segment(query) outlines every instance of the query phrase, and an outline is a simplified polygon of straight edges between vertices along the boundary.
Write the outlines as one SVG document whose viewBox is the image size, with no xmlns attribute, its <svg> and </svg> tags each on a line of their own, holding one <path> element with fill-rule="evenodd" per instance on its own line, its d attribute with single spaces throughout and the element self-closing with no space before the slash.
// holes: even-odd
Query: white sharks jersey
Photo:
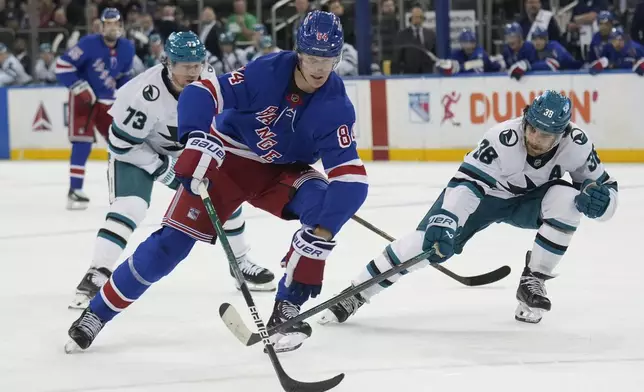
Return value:
<svg viewBox="0 0 644 392">
<path fill-rule="evenodd" d="M 159 155 L 168 155 L 176 157 L 180 154 L 184 147 L 177 138 L 177 113 L 178 95 L 173 94 L 169 89 L 170 82 L 167 69 L 163 64 L 158 64 L 139 75 L 127 83 L 116 92 L 116 99 L 109 112 L 113 119 L 108 141 L 110 152 L 114 159 L 132 164 L 143 169 L 152 175 L 163 163 Z M 216 79 L 214 70 L 211 66 L 206 65 L 201 75 L 202 79 Z"/>
<path fill-rule="evenodd" d="M 574 185 L 579 186 L 587 179 L 594 180 L 608 185 L 611 193 L 611 204 L 601 220 L 610 219 L 616 207 L 617 197 L 617 184 L 605 170 L 588 135 L 575 124 L 570 122 L 570 130 L 554 148 L 547 153 L 535 158 L 528 155 L 524 140 L 523 116 L 496 125 L 485 133 L 477 148 L 467 154 L 462 164 L 446 189 L 443 204 L 443 208 L 455 214 L 459 219 L 459 224 L 463 226 L 470 214 L 474 212 L 484 197 L 495 197 L 505 199 L 521 196 L 569 173 Z"/>
</svg>

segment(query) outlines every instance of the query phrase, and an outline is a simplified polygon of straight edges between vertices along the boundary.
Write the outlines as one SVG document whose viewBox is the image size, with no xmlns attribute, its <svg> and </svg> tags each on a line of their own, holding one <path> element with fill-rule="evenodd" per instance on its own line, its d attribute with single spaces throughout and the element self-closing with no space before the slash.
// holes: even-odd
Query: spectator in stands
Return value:
<svg viewBox="0 0 644 392">
<path fill-rule="evenodd" d="M 27 41 L 22 38 L 18 38 L 14 41 L 13 48 L 13 52 L 16 58 L 22 66 L 24 70 L 30 70 L 31 66 L 31 59 L 28 53 L 27 46 Z M 26 72 L 29 73 L 29 71 Z"/>
<path fill-rule="evenodd" d="M 475 33 L 469 29 L 464 29 L 459 35 L 459 42 L 460 48 L 452 50 L 451 59 L 443 59 L 438 62 L 437 67 L 440 73 L 446 76 L 451 76 L 460 73 L 475 73 L 498 72 L 505 68 L 505 64 L 501 55 L 490 58 L 483 48 L 477 44 L 477 39 Z"/>
<path fill-rule="evenodd" d="M 23 85 L 28 83 L 33 79 L 27 73 L 18 59 L 8 51 L 7 45 L 0 43 L 0 87 L 15 85 Z"/>
<path fill-rule="evenodd" d="M 146 13 L 142 13 L 139 17 L 138 23 L 140 28 L 140 31 L 148 37 L 150 37 L 154 34 L 157 34 L 155 28 L 153 19 L 151 15 Z"/>
<path fill-rule="evenodd" d="M 161 18 L 156 24 L 157 30 L 164 42 L 172 32 L 179 31 L 179 26 L 175 18 L 175 14 L 176 8 L 172 6 L 163 6 L 161 13 Z"/>
<path fill-rule="evenodd" d="M 574 33 L 578 38 L 578 46 L 582 56 L 586 59 L 588 56 L 588 52 L 593 35 L 598 31 L 597 22 L 598 13 L 603 10 L 607 10 L 607 0 L 586 0 L 584 1 L 579 1 L 572 11 L 572 17 L 567 27 L 567 31 Z"/>
<path fill-rule="evenodd" d="M 299 27 L 308 13 L 313 10 L 313 8 L 308 0 L 295 0 L 294 5 L 295 3 L 295 8 L 298 16 L 296 20 L 294 21 L 293 26 L 292 32 L 293 42 L 295 42 L 296 38 Z"/>
<path fill-rule="evenodd" d="M 34 75 L 36 80 L 43 83 L 48 84 L 57 84 L 56 74 L 55 76 L 56 61 L 54 53 L 52 52 L 52 48 L 51 44 L 47 43 L 42 43 L 39 48 L 40 52 L 40 57 L 37 61 L 35 65 L 35 70 Z"/>
<path fill-rule="evenodd" d="M 281 50 L 280 48 L 276 47 L 271 36 L 269 35 L 264 35 L 260 40 L 259 46 L 260 50 L 259 52 L 255 54 L 251 60 L 254 60 L 264 55 L 280 52 Z"/>
<path fill-rule="evenodd" d="M 532 42 L 536 50 L 537 58 L 531 65 L 532 70 L 537 71 L 546 71 L 575 70 L 581 68 L 583 62 L 574 59 L 572 55 L 557 41 L 549 40 L 547 30 L 541 27 L 537 27 L 532 32 Z"/>
<path fill-rule="evenodd" d="M 65 13 L 65 8 L 57 8 L 54 12 L 51 24 L 51 27 L 61 28 L 65 30 L 67 35 L 72 32 L 75 27 L 69 23 Z"/>
<path fill-rule="evenodd" d="M 551 40 L 559 41 L 561 37 L 561 31 L 552 11 L 542 9 L 542 5 L 541 0 L 525 0 L 525 14 L 519 21 L 523 31 L 523 38 L 531 42 L 532 38 L 532 32 L 536 27 L 540 27 L 546 30 Z"/>
<path fill-rule="evenodd" d="M 641 0 L 637 5 L 635 9 L 632 21 L 631 29 L 630 33 L 631 39 L 643 45 L 644 45 L 644 0 Z"/>
<path fill-rule="evenodd" d="M 502 52 L 505 64 L 509 68 L 508 72 L 510 77 L 519 80 L 531 69 L 531 64 L 537 61 L 537 54 L 534 45 L 529 41 L 523 40 L 523 33 L 521 27 L 517 22 L 505 25 L 504 32 L 505 44 Z"/>
<path fill-rule="evenodd" d="M 239 41 L 250 41 L 253 37 L 253 26 L 257 25 L 257 20 L 255 16 L 247 12 L 247 5 L 246 0 L 233 0 L 233 7 L 234 11 L 233 15 L 229 16 L 226 26 L 226 31 L 233 34 L 236 42 Z"/>
<path fill-rule="evenodd" d="M 339 17 L 343 28 L 345 42 L 353 46 L 355 45 L 355 28 L 354 17 L 349 13 L 345 13 L 345 9 L 343 4 L 342 4 L 341 0 L 330 0 L 328 4 L 329 13 L 330 12 Z"/>
<path fill-rule="evenodd" d="M 358 76 L 358 52 L 351 44 L 345 43 L 343 44 L 341 60 L 335 70 L 336 73 L 340 76 Z"/>
<path fill-rule="evenodd" d="M 40 0 L 38 4 L 39 4 L 39 27 L 46 28 L 44 27 L 49 27 L 53 14 L 55 8 L 52 0 Z"/>
<path fill-rule="evenodd" d="M 379 57 L 380 63 L 387 60 L 391 61 L 394 56 L 394 46 L 395 40 L 399 27 L 398 17 L 396 11 L 394 0 L 383 0 L 376 28 L 375 40 L 377 41 L 379 50 Z"/>
<path fill-rule="evenodd" d="M 261 53 L 261 49 L 260 45 L 262 37 L 266 36 L 266 29 L 264 25 L 260 24 L 256 24 L 253 28 L 253 35 L 252 44 L 245 48 L 244 51 L 248 60 L 251 61 L 257 55 Z"/>
<path fill-rule="evenodd" d="M 610 44 L 610 36 L 614 23 L 614 18 L 611 12 L 607 11 L 601 11 L 598 15 L 597 19 L 599 27 L 599 31 L 595 33 L 591 41 L 589 49 L 587 61 L 592 62 L 596 61 L 601 55 L 604 46 Z"/>
<path fill-rule="evenodd" d="M 218 57 L 221 57 L 221 51 L 219 45 L 219 37 L 224 31 L 222 24 L 218 20 L 212 7 L 204 7 L 201 17 L 200 39 L 204 44 L 208 52 Z"/>
<path fill-rule="evenodd" d="M 102 31 L 102 22 L 99 20 L 101 19 L 93 19 L 91 26 L 91 33 L 96 34 L 101 33 Z"/>
<path fill-rule="evenodd" d="M 641 76 L 644 76 L 644 47 L 633 41 L 627 38 L 622 27 L 612 28 L 610 37 L 611 45 L 605 45 L 601 54 L 601 57 L 590 65 L 589 72 L 594 75 L 606 69 L 616 69 L 631 70 Z"/>
<path fill-rule="evenodd" d="M 164 55 L 163 41 L 161 39 L 160 35 L 154 34 L 150 36 L 149 54 L 145 57 L 144 61 L 144 65 L 149 68 L 161 63 L 163 59 Z"/>
<path fill-rule="evenodd" d="M 81 3 L 70 0 L 59 0 L 59 9 L 63 9 L 65 14 L 66 19 L 71 26 L 79 26 L 85 24 L 84 9 Z"/>
<path fill-rule="evenodd" d="M 434 32 L 423 26 L 424 18 L 424 11 L 420 5 L 416 5 L 411 9 L 410 26 L 404 29 L 399 32 L 396 39 L 394 60 L 392 62 L 392 73 L 397 74 L 419 74 L 432 73 L 434 66 L 434 60 L 425 52 L 429 51 L 434 52 L 435 38 Z"/>
<path fill-rule="evenodd" d="M 213 67 L 218 75 L 234 71 L 248 63 L 248 59 L 247 59 L 244 51 L 236 47 L 236 45 L 233 34 L 229 32 L 221 34 L 219 41 L 222 53 L 221 57 L 212 56 L 207 60 Z"/>
</svg>

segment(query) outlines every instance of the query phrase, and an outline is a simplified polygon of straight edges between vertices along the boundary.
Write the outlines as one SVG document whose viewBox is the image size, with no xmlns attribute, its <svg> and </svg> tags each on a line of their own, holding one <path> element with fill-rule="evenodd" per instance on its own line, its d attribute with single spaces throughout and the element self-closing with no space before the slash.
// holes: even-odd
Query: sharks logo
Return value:
<svg viewBox="0 0 644 392">
<path fill-rule="evenodd" d="M 171 145 L 165 146 L 160 146 L 167 151 L 181 151 L 185 146 L 178 141 L 178 128 L 174 126 L 167 126 L 170 135 L 169 136 L 162 133 L 159 133 L 163 138 L 172 143 Z"/>
<path fill-rule="evenodd" d="M 583 145 L 587 143 L 588 139 L 584 132 L 581 129 L 577 128 L 573 128 L 571 131 L 571 137 L 574 143 L 579 145 Z"/>
<path fill-rule="evenodd" d="M 153 86 L 155 85 L 150 84 L 143 89 L 142 94 L 145 100 L 152 102 L 157 100 L 160 96 L 160 92 L 158 88 L 159 87 Z"/>
<path fill-rule="evenodd" d="M 499 185 L 505 189 L 513 194 L 518 195 L 522 195 L 527 193 L 537 188 L 536 184 L 526 175 L 524 175 L 526 183 L 526 187 L 521 187 L 513 184 L 507 181 L 507 186 L 503 185 L 502 183 L 498 182 Z"/>
</svg>

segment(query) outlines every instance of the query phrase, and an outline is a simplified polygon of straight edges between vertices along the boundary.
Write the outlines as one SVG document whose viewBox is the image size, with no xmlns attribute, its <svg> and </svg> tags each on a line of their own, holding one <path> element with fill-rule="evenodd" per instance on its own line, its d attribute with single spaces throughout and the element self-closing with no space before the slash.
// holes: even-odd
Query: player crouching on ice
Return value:
<svg viewBox="0 0 644 392">
<path fill-rule="evenodd" d="M 538 230 L 532 249 L 527 252 L 525 266 L 516 295 L 519 304 L 514 318 L 522 322 L 539 323 L 543 312 L 551 310 L 551 303 L 546 293 L 545 281 L 554 277 L 553 271 L 564 255 L 583 214 L 590 218 L 604 221 L 612 218 L 617 206 L 617 183 L 606 172 L 586 134 L 575 124 L 571 122 L 571 100 L 554 91 L 547 91 L 524 109 L 523 116 L 497 125 L 487 132 L 477 148 L 468 154 L 456 173 L 415 231 L 387 246 L 382 254 L 371 261 L 351 283 L 357 285 L 399 264 L 433 248 L 437 251 L 428 261 L 440 263 L 461 252 L 470 238 L 493 223 L 507 223 L 519 228 Z M 344 322 L 375 295 L 393 284 L 403 275 L 424 264 L 417 265 L 333 306 L 322 315 L 319 323 Z M 570 173 L 574 186 L 561 179 L 566 172 Z"/>
<path fill-rule="evenodd" d="M 206 49 L 193 32 L 172 33 L 165 44 L 166 61 L 151 68 L 128 83 L 117 91 L 115 102 L 108 112 L 113 120 L 109 130 L 108 144 L 110 153 L 108 171 L 110 210 L 102 227 L 97 234 L 93 259 L 90 267 L 76 289 L 76 295 L 69 308 L 84 309 L 111 275 L 111 270 L 125 248 L 132 233 L 145 217 L 150 202 L 153 183 L 157 181 L 176 191 L 180 181 L 175 178 L 174 163 L 185 147 L 177 138 L 177 112 L 178 98 L 185 87 L 196 80 L 216 77 L 212 67 L 205 65 Z M 268 270 L 253 263 L 248 256 L 250 248 L 245 239 L 245 223 L 240 206 L 224 225 L 242 272 L 251 290 L 262 291 L 275 291 L 274 275 Z"/>
<path fill-rule="evenodd" d="M 325 263 L 337 243 L 332 239 L 364 202 L 368 189 L 366 171 L 358 155 L 353 133 L 355 112 L 340 77 L 333 72 L 339 61 L 344 41 L 339 18 L 330 13 L 313 10 L 302 22 L 297 33 L 297 50 L 265 55 L 250 63 L 246 67 L 230 73 L 197 81 L 186 87 L 178 99 L 178 139 L 187 146 L 175 165 L 176 176 L 183 182 L 164 217 L 163 226 L 140 245 L 129 260 L 119 266 L 69 331 L 71 339 L 65 349 L 88 348 L 105 324 L 141 296 L 152 284 L 171 272 L 188 254 L 197 240 L 215 243 L 215 231 L 196 188 L 203 182 L 209 184 L 209 194 L 218 215 L 223 222 L 228 220 L 241 203 L 247 202 L 284 220 L 298 219 L 303 226 L 294 233 L 281 264 L 287 269 L 280 282 L 268 328 L 273 327 L 298 315 L 302 304 L 321 293 Z M 271 337 L 278 352 L 296 349 L 313 332 L 307 323 L 301 322 Z M 309 165 L 321 159 L 329 180 Z"/>
</svg>

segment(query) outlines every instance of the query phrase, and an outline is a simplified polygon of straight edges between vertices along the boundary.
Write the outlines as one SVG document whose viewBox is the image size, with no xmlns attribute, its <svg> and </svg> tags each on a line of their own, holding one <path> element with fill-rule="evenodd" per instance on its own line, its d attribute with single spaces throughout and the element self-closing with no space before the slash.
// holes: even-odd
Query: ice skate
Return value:
<svg viewBox="0 0 644 392">
<path fill-rule="evenodd" d="M 338 323 L 344 323 L 348 318 L 356 313 L 359 308 L 367 302 L 359 293 L 343 300 L 324 311 L 318 321 L 319 324 Z M 342 291 L 345 292 L 353 288 L 352 286 Z"/>
<path fill-rule="evenodd" d="M 252 291 L 276 291 L 275 276 L 271 271 L 252 262 L 246 255 L 245 255 L 237 259 L 238 264 L 248 287 Z M 242 287 L 235 278 L 235 284 L 238 290 Z M 231 268 L 230 273 L 234 277 Z"/>
<path fill-rule="evenodd" d="M 97 268 L 91 267 L 87 272 L 77 287 L 75 297 L 68 307 L 70 309 L 85 309 L 89 305 L 89 301 L 95 296 L 103 285 L 111 276 L 111 271 L 105 267 Z"/>
<path fill-rule="evenodd" d="M 308 323 L 301 321 L 283 331 L 278 332 L 271 336 L 270 340 L 274 343 L 274 348 L 276 352 L 286 352 L 296 350 L 302 345 L 303 341 L 311 336 L 312 330 Z M 300 314 L 300 306 L 293 304 L 288 301 L 276 301 L 273 312 L 267 326 L 268 330 Z"/>
<path fill-rule="evenodd" d="M 72 339 L 65 345 L 65 352 L 69 354 L 79 350 L 85 350 L 91 345 L 98 334 L 102 329 L 106 323 L 93 313 L 88 306 L 81 315 L 71 326 L 68 332 L 68 336 Z"/>
<path fill-rule="evenodd" d="M 66 208 L 69 210 L 83 210 L 87 209 L 89 204 L 90 200 L 86 194 L 82 190 L 78 189 L 70 189 L 68 193 L 67 200 L 67 204 Z"/>
<path fill-rule="evenodd" d="M 540 322 L 544 312 L 550 311 L 551 307 L 551 302 L 547 297 L 547 293 L 545 287 L 545 281 L 553 277 L 537 272 L 533 272 L 527 265 L 530 259 L 531 251 L 526 254 L 526 266 L 520 279 L 520 283 L 516 293 L 516 297 L 519 303 L 515 312 L 515 319 L 518 321 L 535 324 Z"/>
</svg>

